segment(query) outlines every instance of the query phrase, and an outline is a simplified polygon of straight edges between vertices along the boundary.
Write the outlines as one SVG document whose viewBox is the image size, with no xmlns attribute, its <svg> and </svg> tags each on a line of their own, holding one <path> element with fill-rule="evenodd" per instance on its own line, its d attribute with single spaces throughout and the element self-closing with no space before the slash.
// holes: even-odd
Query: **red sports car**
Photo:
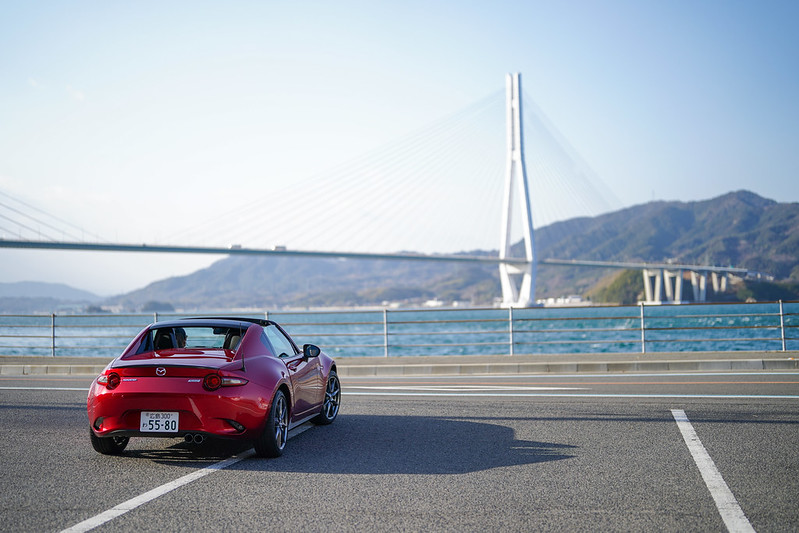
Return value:
<svg viewBox="0 0 799 533">
<path fill-rule="evenodd" d="M 300 350 L 288 334 L 274 321 L 243 318 L 193 318 L 154 323 L 139 333 L 121 355 L 112 361 L 90 387 L 87 403 L 91 442 L 95 450 L 104 454 L 118 454 L 124 450 L 131 436 L 160 437 L 182 437 L 188 442 L 199 443 L 210 436 L 252 441 L 257 455 L 274 458 L 282 454 L 290 429 L 309 420 L 318 424 L 331 424 L 339 412 L 341 391 L 334 361 L 314 345 L 307 344 Z"/>
</svg>

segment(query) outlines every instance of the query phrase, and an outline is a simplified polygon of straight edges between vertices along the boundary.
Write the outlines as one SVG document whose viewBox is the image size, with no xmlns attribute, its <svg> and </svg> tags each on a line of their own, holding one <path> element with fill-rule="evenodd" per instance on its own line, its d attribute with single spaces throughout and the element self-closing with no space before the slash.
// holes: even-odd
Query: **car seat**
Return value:
<svg viewBox="0 0 799 533">
<path fill-rule="evenodd" d="M 169 330 L 158 330 L 155 340 L 154 345 L 156 350 L 163 350 L 170 349 L 174 348 L 172 337 Z"/>
</svg>

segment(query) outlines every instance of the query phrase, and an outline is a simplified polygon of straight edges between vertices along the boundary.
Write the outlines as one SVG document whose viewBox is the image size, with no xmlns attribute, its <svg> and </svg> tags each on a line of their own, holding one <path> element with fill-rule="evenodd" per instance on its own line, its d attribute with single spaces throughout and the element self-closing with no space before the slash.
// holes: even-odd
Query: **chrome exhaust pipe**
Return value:
<svg viewBox="0 0 799 533">
<path fill-rule="evenodd" d="M 200 434 L 195 434 L 193 437 L 193 442 L 196 444 L 201 444 L 203 443 L 205 439 L 204 435 Z"/>
<path fill-rule="evenodd" d="M 188 443 L 192 443 L 193 441 L 194 436 L 191 434 L 186 434 L 184 437 L 185 442 Z"/>
</svg>

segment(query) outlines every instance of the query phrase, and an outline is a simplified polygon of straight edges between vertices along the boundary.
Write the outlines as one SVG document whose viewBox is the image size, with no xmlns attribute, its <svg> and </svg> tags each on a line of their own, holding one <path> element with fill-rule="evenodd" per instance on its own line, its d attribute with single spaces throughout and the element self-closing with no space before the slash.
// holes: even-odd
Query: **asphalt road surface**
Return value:
<svg viewBox="0 0 799 533">
<path fill-rule="evenodd" d="M 411 378 L 349 378 L 344 384 L 343 408 L 333 426 L 303 426 L 290 440 L 284 456 L 270 460 L 251 457 L 246 447 L 230 443 L 212 443 L 195 449 L 175 439 L 132 439 L 123 457 L 97 455 L 89 444 L 85 400 L 88 377 L 0 378 L 0 523 L 3 531 L 61 531 L 76 525 L 126 531 L 480 531 L 725 531 L 797 531 L 799 525 L 799 373 L 744 373 L 506 376 Z"/>
</svg>

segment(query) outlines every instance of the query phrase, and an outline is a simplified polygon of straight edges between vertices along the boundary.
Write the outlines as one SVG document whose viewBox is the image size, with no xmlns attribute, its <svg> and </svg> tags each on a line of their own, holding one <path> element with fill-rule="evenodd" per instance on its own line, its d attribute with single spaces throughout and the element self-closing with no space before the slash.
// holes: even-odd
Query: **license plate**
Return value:
<svg viewBox="0 0 799 533">
<path fill-rule="evenodd" d="M 179 412 L 160 412 L 142 411 L 140 418 L 140 432 L 164 432 L 168 433 L 177 432 L 179 427 Z"/>
</svg>

